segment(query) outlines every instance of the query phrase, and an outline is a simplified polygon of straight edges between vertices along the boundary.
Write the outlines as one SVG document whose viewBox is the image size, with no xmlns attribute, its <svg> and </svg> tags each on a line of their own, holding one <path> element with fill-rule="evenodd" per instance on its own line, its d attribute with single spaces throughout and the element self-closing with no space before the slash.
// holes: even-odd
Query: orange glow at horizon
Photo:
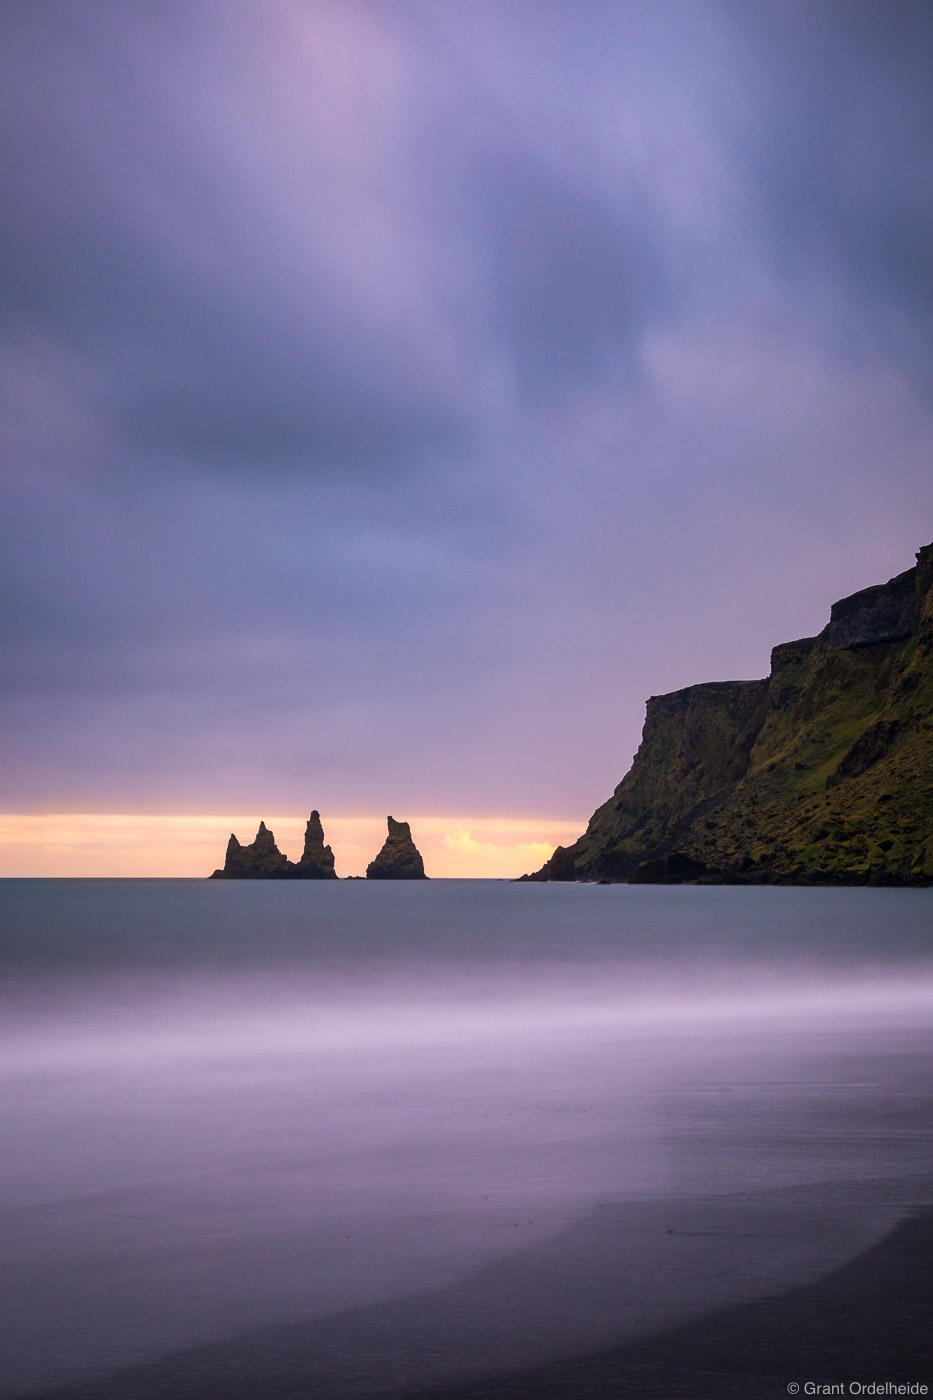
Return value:
<svg viewBox="0 0 933 1400">
<path fill-rule="evenodd" d="M 32 814 L 0 814 L 0 877 L 205 877 L 222 864 L 230 831 L 244 844 L 253 840 L 260 816 L 235 814 L 177 815 L 74 813 Z M 427 874 L 436 878 L 511 878 L 541 866 L 558 844 L 570 844 L 585 829 L 586 821 L 457 816 L 400 816 L 411 824 L 413 838 L 424 858 Z M 333 847 L 338 875 L 362 875 L 386 837 L 385 815 L 324 817 L 325 840 Z M 295 861 L 301 853 L 306 817 L 272 815 L 263 818 L 283 852 Z"/>
</svg>

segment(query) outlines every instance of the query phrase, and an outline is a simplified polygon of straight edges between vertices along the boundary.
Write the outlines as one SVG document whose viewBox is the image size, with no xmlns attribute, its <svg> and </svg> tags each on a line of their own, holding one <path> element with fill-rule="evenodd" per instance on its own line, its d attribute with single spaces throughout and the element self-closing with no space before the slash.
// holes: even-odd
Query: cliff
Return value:
<svg viewBox="0 0 933 1400">
<path fill-rule="evenodd" d="M 387 819 L 388 825 L 388 836 L 378 855 L 368 866 L 366 872 L 366 879 L 426 879 L 422 858 L 412 840 L 409 824 L 405 822 L 396 822 L 390 815 Z"/>
<path fill-rule="evenodd" d="M 829 623 L 818 636 L 783 644 L 773 649 L 770 676 L 765 680 L 699 685 L 649 700 L 642 741 L 629 772 L 572 847 L 558 849 L 542 869 L 524 879 L 816 883 L 927 884 L 933 882 L 933 544 L 919 551 L 916 566 L 884 584 L 861 591 L 833 605 Z"/>
<path fill-rule="evenodd" d="M 209 878 L 216 879 L 324 879 L 337 878 L 331 848 L 324 844 L 324 835 L 319 814 L 315 809 L 310 815 L 306 829 L 303 853 L 298 863 L 291 863 L 277 848 L 273 835 L 261 820 L 254 843 L 242 845 L 233 833 L 229 839 L 223 868 L 215 870 Z"/>
</svg>

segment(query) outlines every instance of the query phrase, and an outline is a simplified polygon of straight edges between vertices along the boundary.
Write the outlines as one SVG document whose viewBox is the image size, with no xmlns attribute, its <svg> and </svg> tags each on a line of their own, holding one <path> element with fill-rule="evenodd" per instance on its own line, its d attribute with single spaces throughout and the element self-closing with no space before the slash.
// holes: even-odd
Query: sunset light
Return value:
<svg viewBox="0 0 933 1400">
<path fill-rule="evenodd" d="M 295 859 L 300 850 L 307 815 L 267 813 L 174 815 L 93 813 L 0 814 L 0 876 L 185 877 L 204 878 L 223 862 L 224 849 L 231 830 L 244 842 L 252 840 L 261 817 L 273 831 L 280 848 Z M 557 844 L 570 844 L 586 826 L 585 819 L 558 821 L 480 817 L 411 816 L 409 820 L 425 860 L 428 875 L 434 878 L 514 878 L 541 865 Z M 384 839 L 385 816 L 324 816 L 326 836 L 334 851 L 339 875 L 362 875 Z"/>
</svg>

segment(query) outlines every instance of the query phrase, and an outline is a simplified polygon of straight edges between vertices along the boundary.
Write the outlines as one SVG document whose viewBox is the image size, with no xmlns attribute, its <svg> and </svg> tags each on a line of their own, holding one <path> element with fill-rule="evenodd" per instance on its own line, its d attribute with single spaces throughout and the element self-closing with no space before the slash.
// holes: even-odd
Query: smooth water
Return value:
<svg viewBox="0 0 933 1400">
<path fill-rule="evenodd" d="M 646 1333 L 707 1309 L 820 1275 L 875 1240 L 912 1204 L 933 1200 L 933 891 L 527 885 L 490 881 L 279 883 L 0 881 L 4 1005 L 0 1070 L 3 1094 L 2 1217 L 2 1396 L 94 1375 L 181 1349 L 254 1333 L 274 1350 L 281 1324 L 308 1322 L 307 1346 L 355 1353 L 342 1393 L 362 1394 L 381 1385 L 534 1361 Z"/>
</svg>

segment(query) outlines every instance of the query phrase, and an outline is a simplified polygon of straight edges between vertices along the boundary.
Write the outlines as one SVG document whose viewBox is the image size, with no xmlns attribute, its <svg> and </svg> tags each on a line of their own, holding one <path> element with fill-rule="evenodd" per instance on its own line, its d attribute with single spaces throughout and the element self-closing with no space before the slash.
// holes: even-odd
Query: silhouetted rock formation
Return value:
<svg viewBox="0 0 933 1400">
<path fill-rule="evenodd" d="M 306 828 L 303 853 L 293 872 L 294 878 L 309 879 L 337 879 L 333 854 L 329 845 L 324 845 L 324 834 L 318 810 L 312 810 Z"/>
<path fill-rule="evenodd" d="M 832 605 L 830 621 L 820 634 L 774 647 L 769 679 L 697 685 L 649 700 L 642 740 L 631 769 L 573 846 L 560 848 L 530 880 L 630 880 L 634 882 L 933 884 L 933 544 L 919 550 L 916 566 L 882 585 L 863 590 Z"/>
<path fill-rule="evenodd" d="M 232 833 L 229 839 L 223 870 L 215 870 L 210 878 L 237 879 L 253 879 L 288 878 L 294 868 L 276 846 L 273 835 L 261 820 L 255 840 L 251 845 L 242 846 Z"/>
<path fill-rule="evenodd" d="M 242 846 L 235 835 L 230 834 L 224 867 L 214 871 L 209 879 L 336 879 L 332 849 L 324 844 L 324 835 L 319 813 L 314 809 L 308 820 L 302 857 L 297 864 L 292 863 L 278 850 L 272 833 L 261 820 L 255 841 L 250 845 Z"/>
<path fill-rule="evenodd" d="M 551 857 L 542 869 L 536 876 L 526 876 L 522 879 L 538 879 L 561 882 L 573 882 L 577 877 L 573 849 L 557 846 Z"/>
<path fill-rule="evenodd" d="M 388 819 L 388 836 L 380 852 L 366 870 L 366 879 L 423 879 L 428 878 L 425 874 L 422 858 L 412 840 L 409 824 L 405 822 L 396 822 L 390 815 Z"/>
</svg>

